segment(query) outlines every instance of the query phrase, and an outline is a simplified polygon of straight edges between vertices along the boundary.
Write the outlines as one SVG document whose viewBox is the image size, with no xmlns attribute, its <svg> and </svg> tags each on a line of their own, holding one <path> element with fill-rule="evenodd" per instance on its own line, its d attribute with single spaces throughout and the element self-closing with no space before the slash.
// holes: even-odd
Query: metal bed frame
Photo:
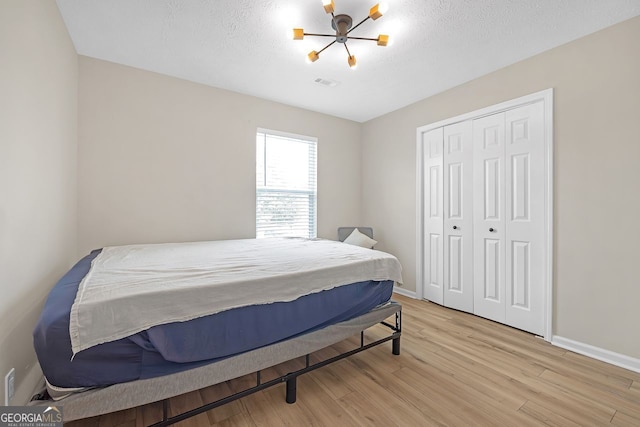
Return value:
<svg viewBox="0 0 640 427">
<path fill-rule="evenodd" d="M 305 354 L 305 367 L 301 369 L 291 372 L 269 381 L 265 382 L 261 382 L 261 370 L 256 372 L 256 385 L 247 389 L 183 413 L 168 418 L 168 399 L 163 399 L 163 417 L 162 421 L 153 424 L 149 427 L 159 427 L 168 426 L 208 411 L 275 385 L 286 382 L 286 395 L 285 399 L 288 404 L 292 404 L 296 402 L 297 394 L 297 377 L 304 374 L 386 342 L 392 339 L 392 355 L 400 355 L 401 317 L 401 311 L 395 312 L 395 325 L 389 323 L 385 321 L 379 322 L 393 332 L 390 335 L 365 345 L 364 342 L 364 331 L 360 331 L 360 346 L 353 350 L 342 353 L 338 355 L 314 364 L 310 364 L 310 354 Z"/>
<path fill-rule="evenodd" d="M 51 400 L 47 393 L 36 395 L 29 405 L 49 406 L 62 405 L 65 409 L 65 422 L 95 416 L 156 402 L 162 402 L 162 420 L 152 425 L 153 427 L 168 426 L 281 383 L 286 383 L 286 402 L 292 404 L 296 402 L 297 386 L 297 378 L 301 375 L 392 340 L 392 354 L 400 355 L 401 319 L 402 305 L 392 302 L 355 318 L 328 326 L 322 329 L 219 361 L 202 367 L 165 376 L 118 384 L 100 389 L 95 389 L 73 394 L 58 401 Z M 169 417 L 168 402 L 170 398 L 244 376 L 250 374 L 256 376 L 256 385 L 186 412 Z M 341 353 L 328 359 L 310 364 L 310 354 L 354 336 L 360 332 L 360 345 L 352 350 Z M 262 370 L 305 356 L 304 367 L 271 380 L 263 382 L 261 376 Z M 389 334 L 365 345 L 364 331 L 380 323 L 389 330 Z M 388 318 L 395 315 L 395 322 L 388 323 Z"/>
</svg>

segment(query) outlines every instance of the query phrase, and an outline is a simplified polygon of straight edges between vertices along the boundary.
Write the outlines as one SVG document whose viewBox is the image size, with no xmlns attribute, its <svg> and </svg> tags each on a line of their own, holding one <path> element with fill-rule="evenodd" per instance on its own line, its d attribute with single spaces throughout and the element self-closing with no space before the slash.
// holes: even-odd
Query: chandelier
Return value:
<svg viewBox="0 0 640 427">
<path fill-rule="evenodd" d="M 331 25 L 336 34 L 329 34 L 307 33 L 301 28 L 293 28 L 293 40 L 301 40 L 306 36 L 331 37 L 336 38 L 318 51 L 313 50 L 307 55 L 308 61 L 313 62 L 317 61 L 321 53 L 326 49 L 336 43 L 340 43 L 344 45 L 348 55 L 348 63 L 351 68 L 355 69 L 357 65 L 356 58 L 351 53 L 347 45 L 347 41 L 352 39 L 357 40 L 365 40 L 376 41 L 378 46 L 387 46 L 389 39 L 389 35 L 380 34 L 377 38 L 355 37 L 349 34 L 362 24 L 369 19 L 375 20 L 386 14 L 387 8 L 384 3 L 377 4 L 370 9 L 368 16 L 354 26 L 352 18 L 349 15 L 343 14 L 334 15 L 335 7 L 334 0 L 323 0 L 324 11 L 332 16 Z"/>
</svg>

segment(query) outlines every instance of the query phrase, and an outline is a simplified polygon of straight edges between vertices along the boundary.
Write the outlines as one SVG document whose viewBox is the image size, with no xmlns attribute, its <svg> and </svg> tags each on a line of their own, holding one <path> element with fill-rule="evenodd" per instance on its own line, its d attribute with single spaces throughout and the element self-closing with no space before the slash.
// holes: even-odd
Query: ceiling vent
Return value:
<svg viewBox="0 0 640 427">
<path fill-rule="evenodd" d="M 316 83 L 326 87 L 334 87 L 338 85 L 340 83 L 337 81 L 329 79 L 317 78 L 313 81 Z"/>
</svg>

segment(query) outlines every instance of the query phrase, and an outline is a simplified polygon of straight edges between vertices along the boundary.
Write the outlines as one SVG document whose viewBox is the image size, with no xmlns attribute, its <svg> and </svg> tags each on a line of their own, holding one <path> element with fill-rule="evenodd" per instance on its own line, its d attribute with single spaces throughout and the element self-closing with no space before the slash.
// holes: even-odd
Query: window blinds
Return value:
<svg viewBox="0 0 640 427">
<path fill-rule="evenodd" d="M 256 139 L 256 237 L 300 237 L 311 238 L 316 237 L 316 159 L 317 143 L 315 139 L 259 130 Z"/>
</svg>

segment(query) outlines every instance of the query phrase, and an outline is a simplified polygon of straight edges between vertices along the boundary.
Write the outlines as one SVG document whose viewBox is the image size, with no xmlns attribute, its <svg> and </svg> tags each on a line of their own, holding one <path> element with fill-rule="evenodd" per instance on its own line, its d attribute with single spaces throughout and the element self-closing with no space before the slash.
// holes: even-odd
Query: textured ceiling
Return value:
<svg viewBox="0 0 640 427">
<path fill-rule="evenodd" d="M 306 37 L 303 41 L 292 41 L 290 34 L 292 27 L 302 27 L 308 32 L 331 33 L 330 18 L 324 13 L 321 0 L 56 0 L 79 54 L 140 68 L 361 122 L 374 118 L 526 58 L 640 14 L 640 0 L 388 0 L 389 10 L 381 19 L 366 22 L 350 35 L 375 38 L 380 33 L 390 34 L 392 45 L 380 48 L 373 42 L 352 40 L 348 44 L 359 63 L 356 70 L 348 68 L 345 48 L 337 44 L 328 48 L 314 64 L 305 63 L 306 53 L 320 49 L 330 39 Z M 336 13 L 350 14 L 356 22 L 365 17 L 376 0 L 336 0 Z M 327 87 L 314 82 L 318 78 L 339 81 L 335 87 Z"/>
</svg>

